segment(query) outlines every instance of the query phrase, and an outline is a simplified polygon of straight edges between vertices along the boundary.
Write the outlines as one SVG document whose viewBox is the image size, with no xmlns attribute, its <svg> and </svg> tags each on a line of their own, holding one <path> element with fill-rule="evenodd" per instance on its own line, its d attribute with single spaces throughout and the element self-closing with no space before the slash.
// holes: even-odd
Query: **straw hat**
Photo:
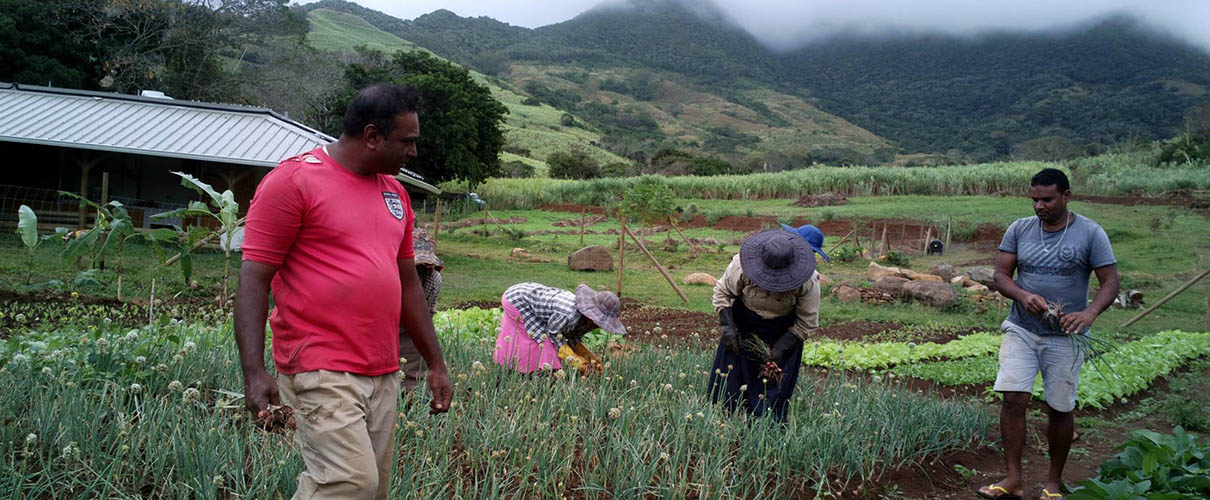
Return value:
<svg viewBox="0 0 1210 500">
<path fill-rule="evenodd" d="M 605 291 L 595 291 L 586 285 L 582 284 L 577 287 L 575 292 L 577 309 L 601 328 L 611 333 L 623 335 L 627 332 L 620 319 L 620 312 L 621 306 L 619 298 L 611 292 Z"/>
<path fill-rule="evenodd" d="M 810 279 L 816 268 L 814 253 L 810 245 L 799 235 L 779 229 L 770 229 L 753 235 L 743 242 L 740 252 L 740 262 L 743 273 L 759 287 L 770 292 L 785 292 L 800 287 Z"/>
</svg>

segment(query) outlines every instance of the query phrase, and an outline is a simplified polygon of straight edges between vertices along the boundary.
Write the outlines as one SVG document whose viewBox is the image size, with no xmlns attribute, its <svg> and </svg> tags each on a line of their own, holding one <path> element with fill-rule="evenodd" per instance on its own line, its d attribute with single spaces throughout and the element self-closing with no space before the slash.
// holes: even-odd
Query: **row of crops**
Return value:
<svg viewBox="0 0 1210 500">
<path fill-rule="evenodd" d="M 922 195 L 985 195 L 1023 192 L 1036 172 L 1047 167 L 1061 168 L 1071 174 L 1074 188 L 1079 194 L 1118 196 L 1143 194 L 1158 195 L 1165 192 L 1210 189 L 1210 165 L 1157 168 L 1151 166 L 1148 159 L 1137 155 L 1112 154 L 1099 156 L 1064 165 L 1040 162 L 1006 162 L 972 165 L 921 168 L 911 167 L 817 167 L 772 173 L 759 173 L 743 175 L 610 178 L 583 180 L 493 178 L 475 188 L 481 197 L 491 201 L 495 208 L 531 209 L 550 203 L 571 203 L 596 206 L 615 201 L 616 196 L 638 183 L 655 182 L 666 184 L 679 198 L 718 199 L 745 199 L 795 198 L 804 193 L 836 192 L 850 196 Z"/>
<path fill-rule="evenodd" d="M 990 385 L 997 376 L 1000 334 L 977 333 L 944 343 L 903 343 L 897 342 L 861 343 L 817 342 L 804 347 L 804 363 L 813 366 L 870 372 L 880 375 L 910 377 L 931 381 L 946 386 Z M 1161 332 L 1136 340 L 1119 344 L 1083 366 L 1077 396 L 1080 407 L 1102 408 L 1116 401 L 1123 401 L 1150 386 L 1155 379 L 1167 375 L 1193 359 L 1210 354 L 1210 334 L 1175 331 Z M 1035 382 L 1034 394 L 1039 397 L 1043 394 L 1040 376 Z"/>
<path fill-rule="evenodd" d="M 879 479 L 885 471 L 975 444 L 992 422 L 986 408 L 958 401 L 941 401 L 837 372 L 832 377 L 804 378 L 786 426 L 729 413 L 709 401 L 704 390 L 710 364 L 708 352 L 634 344 L 619 352 L 605 351 L 605 375 L 585 378 L 564 371 L 523 377 L 494 366 L 491 355 L 499 309 L 442 312 L 436 320 L 457 396 L 447 415 L 430 416 L 420 394 L 403 397 L 397 434 L 398 464 L 391 486 L 391 498 L 726 497 L 788 497 L 860 489 Z M 16 326 L 0 344 L 0 489 L 15 498 L 289 498 L 302 464 L 289 436 L 265 433 L 249 423 L 241 398 L 242 380 L 227 315 L 198 313 L 186 320 L 141 317 L 103 306 L 78 306 L 73 315 L 55 303 L 0 308 Z"/>
</svg>

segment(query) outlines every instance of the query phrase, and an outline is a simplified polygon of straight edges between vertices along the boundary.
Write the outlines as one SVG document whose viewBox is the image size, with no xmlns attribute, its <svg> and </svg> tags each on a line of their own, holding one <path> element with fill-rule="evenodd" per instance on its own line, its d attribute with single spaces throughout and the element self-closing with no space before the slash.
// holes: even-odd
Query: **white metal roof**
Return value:
<svg viewBox="0 0 1210 500">
<path fill-rule="evenodd" d="M 15 142 L 179 158 L 252 166 L 274 167 L 282 160 L 336 140 L 330 136 L 294 121 L 265 108 L 225 105 L 108 93 L 0 83 L 0 141 Z M 416 178 L 401 174 L 396 177 L 404 183 L 429 192 L 440 193 L 439 189 Z"/>
</svg>

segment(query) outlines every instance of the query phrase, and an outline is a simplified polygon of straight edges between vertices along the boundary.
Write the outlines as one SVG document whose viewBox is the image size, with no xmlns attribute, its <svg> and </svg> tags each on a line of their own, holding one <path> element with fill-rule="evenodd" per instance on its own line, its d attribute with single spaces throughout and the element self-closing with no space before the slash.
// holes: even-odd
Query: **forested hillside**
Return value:
<svg viewBox="0 0 1210 500">
<path fill-rule="evenodd" d="M 1002 33 L 976 37 L 925 35 L 892 37 L 835 37 L 810 44 L 789 54 L 772 53 L 717 12 L 708 1 L 632 0 L 623 7 L 599 7 L 566 22 L 531 30 L 484 18 L 464 18 L 442 10 L 408 21 L 363 13 L 371 23 L 455 60 L 521 85 L 541 67 L 550 75 L 569 65 L 595 72 L 624 67 L 630 73 L 674 74 L 695 89 L 705 90 L 760 116 L 770 126 L 788 121 L 752 92 L 758 89 L 794 96 L 890 141 L 901 152 L 946 153 L 950 161 L 1000 159 L 1028 149 L 1031 139 L 1061 144 L 1074 154 L 1125 141 L 1164 138 L 1178 133 L 1186 111 L 1210 99 L 1210 56 L 1203 50 L 1149 31 L 1130 18 L 1109 18 L 1055 33 Z M 641 77 L 611 82 L 604 86 L 640 100 L 654 93 Z M 832 160 L 852 155 L 869 161 L 877 145 L 855 154 L 815 143 L 812 148 Z M 341 0 L 326 0 L 320 3 L 340 9 Z M 510 71 L 519 66 L 527 69 L 519 76 Z"/>
</svg>

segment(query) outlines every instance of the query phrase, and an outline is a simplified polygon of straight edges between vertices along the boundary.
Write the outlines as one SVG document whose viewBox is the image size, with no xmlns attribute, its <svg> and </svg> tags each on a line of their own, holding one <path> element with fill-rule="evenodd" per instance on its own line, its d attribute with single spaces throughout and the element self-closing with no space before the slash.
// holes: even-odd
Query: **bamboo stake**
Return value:
<svg viewBox="0 0 1210 500">
<path fill-rule="evenodd" d="M 619 242 L 618 253 L 619 257 L 617 281 L 617 286 L 616 290 L 618 298 L 622 298 L 623 276 L 625 245 L 626 220 L 625 216 L 620 216 L 621 231 L 619 234 Z"/>
<path fill-rule="evenodd" d="M 149 304 L 149 312 L 148 323 L 150 327 L 153 323 L 154 312 L 155 296 L 155 278 L 152 278 L 151 285 Z"/>
<path fill-rule="evenodd" d="M 220 237 L 225 234 L 225 230 L 220 229 L 220 230 L 200 240 L 192 246 L 190 251 L 196 250 L 209 243 L 212 239 Z M 165 261 L 164 266 L 170 266 L 182 257 L 183 253 L 178 253 Z M 243 224 L 247 217 L 239 219 L 236 223 L 237 227 Z"/>
<path fill-rule="evenodd" d="M 889 245 L 887 231 L 887 226 L 884 224 L 881 241 L 881 254 L 884 258 L 889 252 Z"/>
<path fill-rule="evenodd" d="M 436 204 L 434 220 L 434 229 L 433 234 L 434 246 L 436 246 L 439 232 L 440 232 L 440 227 L 442 211 L 442 201 L 440 197 L 437 198 Z"/>
<path fill-rule="evenodd" d="M 679 228 L 675 222 L 670 220 L 671 225 L 682 238 L 690 247 L 695 256 L 699 249 Z"/>
<path fill-rule="evenodd" d="M 829 253 L 834 251 L 842 244 L 850 238 L 855 232 L 855 230 L 846 234 L 843 238 L 836 242 L 833 246 L 828 252 Z"/>
<path fill-rule="evenodd" d="M 1139 320 L 1148 315 L 1165 303 L 1186 290 L 1191 287 L 1206 276 L 1210 274 L 1210 269 L 1206 269 L 1187 282 L 1182 285 L 1178 288 L 1129 320 L 1123 323 L 1119 328 L 1125 328 L 1130 326 Z"/>
<path fill-rule="evenodd" d="M 932 228 L 930 227 L 927 231 L 923 242 L 924 250 L 927 254 L 929 243 L 932 238 Z"/>
<path fill-rule="evenodd" d="M 675 281 L 665 269 L 658 261 L 654 255 L 646 248 L 642 241 L 638 238 L 629 229 L 623 228 L 627 235 L 629 235 L 639 248 L 653 263 L 656 268 L 665 278 L 680 297 L 686 304 L 690 301 L 685 294 L 675 282 Z"/>
<path fill-rule="evenodd" d="M 495 224 L 503 233 L 508 231 L 503 227 L 501 222 L 496 218 L 489 213 L 491 212 L 487 210 L 485 205 L 485 214 L 487 219 L 489 217 L 493 224 Z M 486 219 L 485 220 L 485 232 L 486 230 Z"/>
<path fill-rule="evenodd" d="M 584 245 L 585 225 L 586 221 L 585 219 L 587 210 L 582 212 L 580 224 L 580 246 L 583 247 Z"/>
</svg>

